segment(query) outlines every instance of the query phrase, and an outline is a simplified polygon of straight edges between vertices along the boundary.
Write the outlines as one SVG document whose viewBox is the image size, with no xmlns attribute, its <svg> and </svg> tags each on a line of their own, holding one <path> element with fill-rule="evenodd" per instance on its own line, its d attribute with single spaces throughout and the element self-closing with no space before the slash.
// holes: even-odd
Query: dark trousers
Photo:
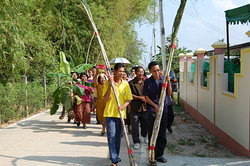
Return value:
<svg viewBox="0 0 250 166">
<path fill-rule="evenodd" d="M 167 120 L 167 127 L 171 127 L 172 124 L 174 120 L 174 116 L 173 105 L 169 105 L 168 107 Z"/>
<path fill-rule="evenodd" d="M 130 114 L 130 118 L 132 129 L 132 138 L 134 143 L 140 143 L 140 139 L 138 138 L 140 138 L 139 125 L 141 128 L 141 135 L 142 137 L 146 137 L 147 135 L 148 125 L 147 127 L 148 113 L 147 111 L 145 112 L 131 112 Z"/>
<path fill-rule="evenodd" d="M 158 135 L 156 142 L 155 151 L 155 159 L 156 159 L 163 156 L 164 154 L 164 150 L 167 144 L 166 130 L 167 128 L 167 112 L 163 112 Z M 149 111 L 148 114 L 148 131 L 149 145 L 150 147 L 150 143 L 153 130 L 154 122 L 156 117 L 156 113 L 154 112 Z"/>
</svg>

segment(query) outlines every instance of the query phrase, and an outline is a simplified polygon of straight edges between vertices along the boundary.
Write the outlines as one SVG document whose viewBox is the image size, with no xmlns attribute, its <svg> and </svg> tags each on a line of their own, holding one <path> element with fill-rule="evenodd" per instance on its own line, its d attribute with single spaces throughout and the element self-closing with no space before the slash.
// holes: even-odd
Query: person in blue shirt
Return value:
<svg viewBox="0 0 250 166">
<path fill-rule="evenodd" d="M 166 84 L 163 84 L 164 78 L 163 74 L 162 76 L 161 74 L 161 70 L 158 62 L 154 61 L 153 61 L 149 63 L 148 68 L 150 73 L 152 74 L 151 77 L 144 81 L 143 94 L 145 97 L 147 103 L 146 107 L 148 112 L 148 131 L 149 145 L 150 147 L 150 142 L 153 130 L 154 123 L 156 116 L 156 115 L 159 111 L 159 101 L 162 88 Z M 168 96 L 171 95 L 172 91 L 170 80 L 170 76 L 167 76 L 167 83 L 166 96 L 165 98 L 163 112 L 158 135 L 155 148 L 155 157 L 156 161 L 164 163 L 168 162 L 167 161 L 163 156 L 164 154 L 164 150 L 166 146 L 167 142 L 166 134 L 167 126 L 167 114 L 168 108 L 167 110 L 170 101 Z M 151 162 L 150 165 L 153 166 L 157 166 L 157 162 Z"/>
</svg>

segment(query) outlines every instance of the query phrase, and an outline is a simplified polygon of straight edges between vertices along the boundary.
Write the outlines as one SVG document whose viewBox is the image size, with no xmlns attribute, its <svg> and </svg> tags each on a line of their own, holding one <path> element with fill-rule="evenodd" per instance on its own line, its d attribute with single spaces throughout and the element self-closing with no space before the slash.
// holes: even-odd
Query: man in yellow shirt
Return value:
<svg viewBox="0 0 250 166">
<path fill-rule="evenodd" d="M 125 73 L 125 68 L 123 64 L 119 63 L 118 63 L 114 65 L 113 77 L 109 76 L 109 81 L 105 81 L 103 92 L 104 96 L 105 101 L 106 99 L 106 104 L 103 116 L 106 117 L 107 134 L 109 150 L 110 158 L 112 162 L 111 166 L 117 166 L 117 163 L 121 161 L 119 157 L 120 147 L 122 132 L 122 124 L 120 118 L 120 116 L 118 110 L 120 110 L 122 114 L 123 118 L 126 118 L 126 108 L 129 104 L 132 99 L 133 99 L 131 91 L 128 82 L 123 80 L 122 78 L 124 71 Z M 114 83 L 114 87 L 115 87 L 120 104 L 120 107 L 118 107 L 113 90 L 111 89 L 111 85 L 112 81 Z"/>
</svg>

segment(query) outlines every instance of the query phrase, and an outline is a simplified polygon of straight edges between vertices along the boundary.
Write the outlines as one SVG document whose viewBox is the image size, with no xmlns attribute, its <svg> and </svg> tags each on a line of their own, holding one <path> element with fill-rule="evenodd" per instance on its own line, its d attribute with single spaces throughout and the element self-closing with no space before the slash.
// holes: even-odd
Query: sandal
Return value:
<svg viewBox="0 0 250 166">
<path fill-rule="evenodd" d="M 109 166 L 118 166 L 118 164 L 117 163 L 113 163 Z"/>
<path fill-rule="evenodd" d="M 167 163 L 167 161 L 164 157 L 160 157 L 160 158 L 155 159 L 159 162 L 163 163 Z"/>
<path fill-rule="evenodd" d="M 157 166 L 157 163 L 154 161 L 150 161 L 150 166 Z"/>
</svg>

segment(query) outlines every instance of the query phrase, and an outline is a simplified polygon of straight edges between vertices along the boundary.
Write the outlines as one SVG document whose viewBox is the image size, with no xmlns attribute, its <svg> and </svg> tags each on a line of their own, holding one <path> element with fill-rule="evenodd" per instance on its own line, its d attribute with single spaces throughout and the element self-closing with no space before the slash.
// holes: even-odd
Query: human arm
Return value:
<svg viewBox="0 0 250 166">
<path fill-rule="evenodd" d="M 129 101 L 131 100 L 127 101 L 122 105 L 119 107 L 119 110 L 123 110 L 129 105 L 131 101 Z"/>
<path fill-rule="evenodd" d="M 160 111 L 159 110 L 159 109 L 158 105 L 153 102 L 148 96 L 145 96 L 145 98 L 146 102 L 152 106 L 153 107 L 154 107 L 156 112 Z"/>
<path fill-rule="evenodd" d="M 106 91 L 104 95 L 104 99 L 106 102 L 110 100 L 111 94 L 111 89 L 113 78 L 112 76 L 108 75 L 107 74 L 108 80 L 109 81 L 105 82 L 105 86 L 108 86 Z"/>
<path fill-rule="evenodd" d="M 170 78 L 171 77 L 167 76 L 167 95 L 171 95 L 172 93 L 172 88 Z"/>
<path fill-rule="evenodd" d="M 133 98 L 133 99 L 142 100 L 144 103 L 146 101 L 145 96 L 139 96 L 132 94 Z"/>
</svg>

